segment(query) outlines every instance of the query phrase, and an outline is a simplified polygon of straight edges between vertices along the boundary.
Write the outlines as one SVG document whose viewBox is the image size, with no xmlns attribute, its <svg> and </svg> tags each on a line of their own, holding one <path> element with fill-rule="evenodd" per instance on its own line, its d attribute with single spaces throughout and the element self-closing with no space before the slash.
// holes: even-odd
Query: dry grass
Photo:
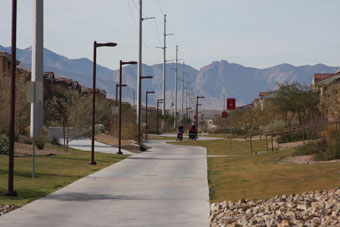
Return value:
<svg viewBox="0 0 340 227">
<path fill-rule="evenodd" d="M 285 151 L 272 152 L 259 154 L 250 154 L 249 150 L 249 142 L 233 141 L 233 152 L 229 152 L 228 148 L 229 144 L 228 141 L 218 140 L 213 141 L 198 141 L 179 143 L 182 145 L 190 145 L 207 147 L 208 155 L 216 155 L 231 154 L 236 156 L 218 157 L 208 157 L 208 173 L 210 193 L 210 200 L 217 201 L 231 200 L 236 201 L 241 198 L 252 199 L 265 199 L 278 195 L 294 193 L 300 193 L 313 190 L 324 189 L 331 189 L 340 185 L 340 163 L 328 163 L 309 165 L 280 165 L 275 162 L 281 158 L 290 156 L 294 150 L 292 149 Z M 265 151 L 265 141 L 254 141 L 254 151 Z"/>
<path fill-rule="evenodd" d="M 100 134 L 95 136 L 96 141 L 100 142 L 107 145 L 117 147 L 118 145 L 118 138 L 116 137 L 105 134 Z M 138 144 L 134 141 L 133 140 L 129 140 L 121 139 L 122 149 L 124 149 L 131 152 L 138 153 L 140 152 L 140 148 Z"/>
</svg>

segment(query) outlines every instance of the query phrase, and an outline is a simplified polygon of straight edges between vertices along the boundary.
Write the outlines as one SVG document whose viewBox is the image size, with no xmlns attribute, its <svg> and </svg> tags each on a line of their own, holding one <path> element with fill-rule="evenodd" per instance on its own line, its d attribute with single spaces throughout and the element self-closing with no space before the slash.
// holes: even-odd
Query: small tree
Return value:
<svg viewBox="0 0 340 227">
<path fill-rule="evenodd" d="M 273 101 L 274 106 L 280 115 L 281 114 L 286 118 L 286 122 L 290 125 L 292 120 L 290 116 L 296 117 L 301 125 L 302 125 L 320 115 L 319 108 L 318 110 L 318 105 L 320 101 L 319 93 L 311 89 L 302 86 L 298 83 L 295 82 L 290 84 L 287 83 L 283 84 L 279 84 L 279 90 L 277 91 L 276 96 Z"/>
</svg>

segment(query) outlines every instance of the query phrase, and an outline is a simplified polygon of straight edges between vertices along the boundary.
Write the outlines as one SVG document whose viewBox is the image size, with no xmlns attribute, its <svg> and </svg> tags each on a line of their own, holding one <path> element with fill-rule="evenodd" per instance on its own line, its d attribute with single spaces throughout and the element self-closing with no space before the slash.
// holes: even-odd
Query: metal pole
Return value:
<svg viewBox="0 0 340 227">
<path fill-rule="evenodd" d="M 272 152 L 274 151 L 273 144 L 273 135 L 271 133 L 271 140 Z"/>
<path fill-rule="evenodd" d="M 139 11 L 139 53 L 138 70 L 137 89 L 137 117 L 138 137 L 138 144 L 142 143 L 141 142 L 141 136 L 140 131 L 141 125 L 140 127 L 141 121 L 141 104 L 142 96 L 141 91 L 142 85 L 141 87 L 142 79 L 142 24 L 143 20 L 142 15 L 142 0 L 139 0 L 139 6 L 140 4 Z"/>
<path fill-rule="evenodd" d="M 145 118 L 145 125 L 146 123 L 145 128 L 145 138 L 147 141 L 147 134 L 148 126 L 147 122 L 148 124 L 147 120 L 148 108 L 148 93 L 146 90 L 146 103 Z"/>
<path fill-rule="evenodd" d="M 253 154 L 253 147 L 252 142 L 252 138 L 250 130 L 249 131 L 250 145 L 251 150 L 251 154 Z"/>
<path fill-rule="evenodd" d="M 12 24 L 11 57 L 11 75 L 10 98 L 10 124 L 9 147 L 9 160 L 8 183 L 8 189 L 4 194 L 8 196 L 17 196 L 17 192 L 13 190 L 14 167 L 14 137 L 15 115 L 15 88 L 16 66 L 16 38 L 17 16 L 17 2 L 16 0 L 12 0 Z"/>
<path fill-rule="evenodd" d="M 174 128 L 177 128 L 177 114 L 178 116 L 177 111 L 177 91 L 178 87 L 177 89 L 178 72 L 178 45 L 176 45 L 176 55 L 175 72 L 175 107 L 174 124 Z"/>
<path fill-rule="evenodd" d="M 118 116 L 119 120 L 118 119 L 119 123 L 119 130 L 118 134 L 119 140 L 119 145 L 117 154 L 122 154 L 121 147 L 121 111 L 122 95 L 122 61 L 120 61 L 120 67 L 119 84 L 119 118 Z"/>
<path fill-rule="evenodd" d="M 232 110 L 230 110 L 230 152 L 232 152 Z"/>
<path fill-rule="evenodd" d="M 88 163 L 91 165 L 96 165 L 96 163 L 94 160 L 94 143 L 95 137 L 94 139 L 95 133 L 95 102 L 96 84 L 96 53 L 97 43 L 98 42 L 94 41 L 93 50 L 93 81 L 92 100 L 92 133 L 91 140 L 92 138 L 91 145 L 91 161 Z"/>
<path fill-rule="evenodd" d="M 35 84 L 36 82 L 43 83 L 43 0 L 33 0 L 34 7 L 33 8 L 33 39 L 32 50 L 31 77 L 31 81 Z M 44 110 L 42 101 L 37 103 L 35 99 L 31 104 L 31 113 L 30 120 L 31 118 L 30 127 L 30 137 L 32 138 L 42 132 L 43 128 L 43 115 L 44 117 L 43 110 Z M 35 86 L 34 93 L 35 94 L 40 86 Z"/>
<path fill-rule="evenodd" d="M 184 79 L 185 71 L 185 62 L 183 62 L 182 69 L 183 69 L 182 80 L 182 99 L 181 106 L 182 104 L 181 109 L 182 119 L 184 119 L 184 87 L 185 79 L 184 81 L 185 77 Z"/>
<path fill-rule="evenodd" d="M 158 126 L 158 112 L 159 106 L 158 108 L 159 104 L 158 99 L 157 101 L 156 115 L 156 131 L 157 135 L 159 135 Z"/>
<path fill-rule="evenodd" d="M 120 85 L 116 84 L 116 107 L 118 104 L 118 90 L 119 86 Z"/>
<path fill-rule="evenodd" d="M 164 43 L 163 52 L 164 56 L 163 67 L 163 91 L 162 98 L 163 100 L 162 115 L 165 116 L 166 100 L 166 35 L 167 37 L 166 30 L 166 17 L 167 15 L 165 13 L 164 18 Z"/>
</svg>

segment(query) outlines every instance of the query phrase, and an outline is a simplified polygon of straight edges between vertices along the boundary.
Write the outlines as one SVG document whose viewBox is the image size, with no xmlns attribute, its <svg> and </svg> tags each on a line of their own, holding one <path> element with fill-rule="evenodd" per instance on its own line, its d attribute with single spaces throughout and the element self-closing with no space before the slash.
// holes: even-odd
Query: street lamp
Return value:
<svg viewBox="0 0 340 227">
<path fill-rule="evenodd" d="M 119 145 L 117 154 L 123 154 L 121 150 L 121 113 L 122 95 L 122 86 L 125 86 L 123 85 L 122 84 L 122 66 L 125 65 L 129 65 L 129 64 L 133 65 L 138 63 L 135 61 L 123 62 L 121 59 L 120 64 L 120 70 L 119 87 Z"/>
<path fill-rule="evenodd" d="M 146 91 L 146 107 L 145 122 L 146 124 L 145 129 L 146 129 L 145 134 L 145 138 L 147 141 L 147 132 L 148 128 L 147 121 L 148 107 L 148 94 L 153 94 L 156 92 L 154 91 Z"/>
<path fill-rule="evenodd" d="M 197 128 L 198 126 L 198 110 L 199 102 L 198 104 L 199 99 L 206 98 L 203 96 L 197 96 L 196 101 L 196 110 L 195 123 Z"/>
<path fill-rule="evenodd" d="M 156 124 L 157 136 L 159 134 L 158 127 L 158 117 L 159 119 L 158 115 L 159 105 L 160 103 L 164 103 L 164 99 L 157 99 L 157 103 L 156 116 L 157 120 L 156 118 L 157 122 L 156 120 Z"/>
<path fill-rule="evenodd" d="M 92 93 L 93 97 L 92 104 L 92 133 L 91 152 L 91 161 L 88 163 L 91 165 L 96 165 L 96 163 L 94 160 L 94 145 L 95 127 L 95 102 L 96 84 L 96 51 L 97 47 L 114 47 L 118 44 L 116 43 L 111 42 L 105 43 L 97 43 L 95 40 L 94 42 L 93 49 L 94 47 L 93 54 L 93 88 Z"/>
<path fill-rule="evenodd" d="M 8 183 L 8 190 L 4 192 L 4 195 L 9 196 L 17 196 L 16 190 L 15 192 L 13 188 L 14 168 L 14 140 L 15 118 L 15 88 L 16 66 L 16 41 L 17 19 L 17 2 L 16 0 L 12 0 L 12 24 L 11 57 L 11 74 L 10 97 L 10 124 L 9 147 L 9 160 Z"/>
<path fill-rule="evenodd" d="M 151 79 L 154 77 L 152 76 L 140 76 L 139 79 L 139 93 L 140 91 L 138 102 L 138 112 L 137 110 L 138 116 L 138 143 L 140 146 L 141 142 L 141 98 L 142 100 L 141 93 L 141 85 L 142 79 Z"/>
<path fill-rule="evenodd" d="M 116 97 L 115 103 L 116 101 L 116 107 L 118 104 L 118 90 L 119 84 L 116 84 L 116 94 L 115 99 Z"/>
</svg>

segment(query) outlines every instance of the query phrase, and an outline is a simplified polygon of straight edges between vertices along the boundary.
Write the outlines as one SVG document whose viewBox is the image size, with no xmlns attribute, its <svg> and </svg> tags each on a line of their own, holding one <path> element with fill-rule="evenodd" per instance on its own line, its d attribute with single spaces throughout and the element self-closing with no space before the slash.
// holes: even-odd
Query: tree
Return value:
<svg viewBox="0 0 340 227">
<path fill-rule="evenodd" d="M 317 92 L 311 89 L 304 87 L 298 83 L 295 82 L 290 84 L 287 83 L 283 84 L 279 84 L 279 88 L 273 101 L 274 106 L 279 114 L 283 114 L 284 118 L 285 118 L 288 125 L 291 125 L 292 117 L 296 117 L 301 125 L 303 125 L 319 116 L 320 114 L 318 107 L 320 100 L 319 92 Z"/>
</svg>

